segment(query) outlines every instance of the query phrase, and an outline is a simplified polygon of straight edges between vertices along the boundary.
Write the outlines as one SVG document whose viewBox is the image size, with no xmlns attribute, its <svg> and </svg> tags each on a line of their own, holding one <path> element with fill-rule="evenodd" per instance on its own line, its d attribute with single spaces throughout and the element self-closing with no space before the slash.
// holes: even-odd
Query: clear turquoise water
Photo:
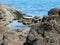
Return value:
<svg viewBox="0 0 60 45">
<path fill-rule="evenodd" d="M 52 8 L 60 8 L 60 0 L 0 0 L 0 2 L 5 3 L 3 4 L 7 4 L 13 6 L 22 10 L 22 12 L 23 12 L 30 15 L 35 16 L 35 15 L 40 16 L 48 15 L 47 14 L 48 10 L 50 10 Z"/>
</svg>

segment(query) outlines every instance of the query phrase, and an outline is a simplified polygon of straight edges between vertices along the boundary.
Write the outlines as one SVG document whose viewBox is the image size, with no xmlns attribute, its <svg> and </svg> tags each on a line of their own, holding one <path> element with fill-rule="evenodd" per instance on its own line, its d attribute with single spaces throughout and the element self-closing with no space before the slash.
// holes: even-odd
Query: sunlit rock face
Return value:
<svg viewBox="0 0 60 45">
<path fill-rule="evenodd" d="M 0 4 L 0 21 L 3 23 L 8 23 L 15 19 L 20 19 L 22 17 L 23 13 L 17 9 L 13 7 L 3 4 Z"/>
</svg>

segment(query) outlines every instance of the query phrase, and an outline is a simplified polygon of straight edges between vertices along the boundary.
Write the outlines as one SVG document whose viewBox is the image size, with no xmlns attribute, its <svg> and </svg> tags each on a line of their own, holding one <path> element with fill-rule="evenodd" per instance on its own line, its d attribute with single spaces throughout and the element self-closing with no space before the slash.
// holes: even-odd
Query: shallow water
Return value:
<svg viewBox="0 0 60 45">
<path fill-rule="evenodd" d="M 8 27 L 13 29 L 14 30 L 20 29 L 23 30 L 30 30 L 30 27 L 23 25 L 23 23 L 19 22 L 17 21 L 19 20 L 16 20 L 14 21 L 8 25 Z"/>
<path fill-rule="evenodd" d="M 47 15 L 48 10 L 50 10 L 52 8 L 60 8 L 60 0 L 2 0 L 4 1 L 0 0 L 1 3 L 2 1 L 2 3 L 10 5 L 18 8 L 22 10 L 22 12 L 27 13 L 25 14 L 29 14 L 33 16 L 37 15 L 38 16 L 43 16 Z"/>
</svg>

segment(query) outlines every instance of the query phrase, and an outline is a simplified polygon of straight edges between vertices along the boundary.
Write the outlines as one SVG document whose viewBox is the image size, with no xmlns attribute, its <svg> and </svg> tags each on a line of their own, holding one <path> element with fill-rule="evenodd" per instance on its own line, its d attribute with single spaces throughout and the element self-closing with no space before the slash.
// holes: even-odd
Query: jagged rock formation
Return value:
<svg viewBox="0 0 60 45">
<path fill-rule="evenodd" d="M 40 23 L 33 25 L 27 37 L 26 41 L 24 45 L 60 45 L 60 13 L 59 15 L 60 10 L 59 12 L 60 9 L 57 9 L 55 8 L 53 9 L 48 12 L 48 16 L 42 18 L 42 21 Z"/>
<path fill-rule="evenodd" d="M 19 18 L 23 17 L 24 14 L 22 12 L 15 8 L 7 5 L 3 4 L 0 3 L 0 22 L 5 23 L 3 24 L 8 23 L 16 19 L 21 19 Z"/>
</svg>

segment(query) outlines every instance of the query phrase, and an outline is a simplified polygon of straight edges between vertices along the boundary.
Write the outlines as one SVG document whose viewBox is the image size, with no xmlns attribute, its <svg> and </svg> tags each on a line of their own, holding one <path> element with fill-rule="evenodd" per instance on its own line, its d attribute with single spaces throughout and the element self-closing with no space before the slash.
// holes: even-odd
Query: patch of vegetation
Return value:
<svg viewBox="0 0 60 45">
<path fill-rule="evenodd" d="M 24 30 L 17 29 L 16 32 L 22 32 Z"/>
<path fill-rule="evenodd" d="M 18 18 L 14 18 L 13 21 L 16 20 L 20 20 Z"/>
<path fill-rule="evenodd" d="M 12 23 L 12 21 L 9 21 L 9 23 Z"/>
<path fill-rule="evenodd" d="M 3 25 L 6 26 L 6 25 L 7 24 Z"/>
</svg>

